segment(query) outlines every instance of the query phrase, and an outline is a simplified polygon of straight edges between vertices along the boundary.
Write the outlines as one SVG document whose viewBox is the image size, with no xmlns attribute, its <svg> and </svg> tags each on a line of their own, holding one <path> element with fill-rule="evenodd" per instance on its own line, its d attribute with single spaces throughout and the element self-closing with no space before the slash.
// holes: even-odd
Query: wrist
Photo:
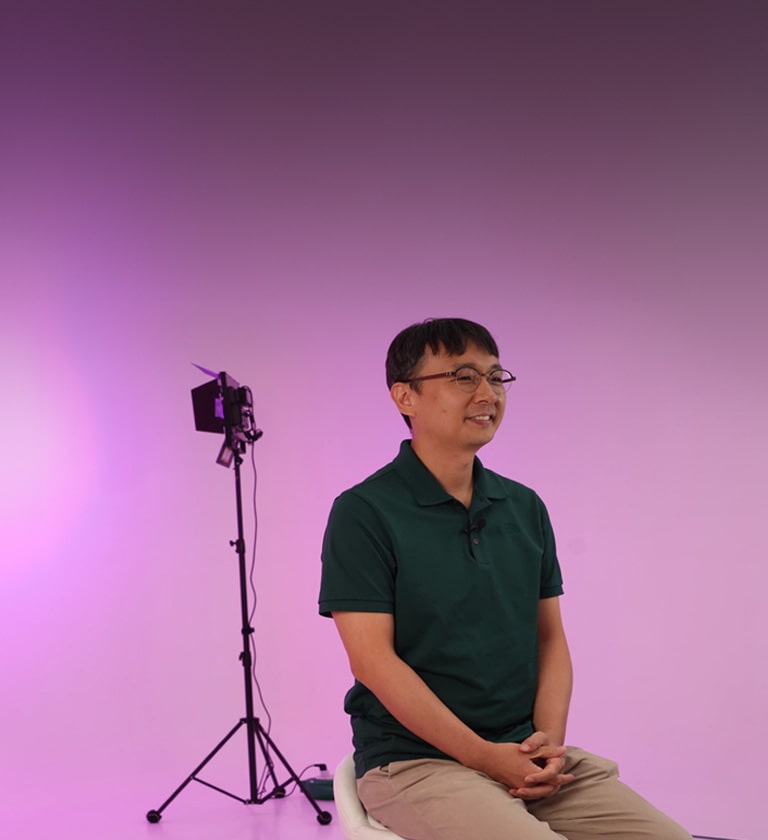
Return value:
<svg viewBox="0 0 768 840">
<path fill-rule="evenodd" d="M 478 736 L 477 741 L 468 746 L 461 757 L 459 757 L 460 762 L 466 766 L 472 769 L 487 773 L 488 768 L 494 763 L 494 747 L 496 746 L 493 742 L 483 739 Z"/>
<path fill-rule="evenodd" d="M 563 728 L 558 726 L 548 727 L 543 726 L 541 727 L 537 727 L 536 732 L 539 736 L 544 736 L 546 745 L 557 746 L 563 746 L 565 742 L 565 733 Z"/>
</svg>

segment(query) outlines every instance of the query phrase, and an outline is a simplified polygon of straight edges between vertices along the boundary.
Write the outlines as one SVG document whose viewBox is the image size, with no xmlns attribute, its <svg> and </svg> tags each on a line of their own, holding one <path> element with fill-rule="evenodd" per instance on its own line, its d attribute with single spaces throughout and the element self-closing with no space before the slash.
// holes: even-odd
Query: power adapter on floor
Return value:
<svg viewBox="0 0 768 840">
<path fill-rule="evenodd" d="M 320 770 L 318 775 L 314 777 L 302 780 L 302 783 L 309 793 L 314 799 L 325 800 L 333 800 L 333 778 L 327 768 L 327 765 L 321 763 L 314 766 Z"/>
</svg>

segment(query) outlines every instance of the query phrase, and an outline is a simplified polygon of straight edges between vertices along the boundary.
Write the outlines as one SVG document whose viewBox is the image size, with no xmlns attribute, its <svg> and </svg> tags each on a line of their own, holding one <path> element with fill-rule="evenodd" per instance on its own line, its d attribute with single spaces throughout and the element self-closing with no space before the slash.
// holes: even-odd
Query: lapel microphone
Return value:
<svg viewBox="0 0 768 840">
<path fill-rule="evenodd" d="M 473 533 L 479 533 L 486 525 L 486 519 L 480 516 L 474 523 L 470 523 L 470 525 L 462 529 L 462 533 L 469 535 Z"/>
</svg>

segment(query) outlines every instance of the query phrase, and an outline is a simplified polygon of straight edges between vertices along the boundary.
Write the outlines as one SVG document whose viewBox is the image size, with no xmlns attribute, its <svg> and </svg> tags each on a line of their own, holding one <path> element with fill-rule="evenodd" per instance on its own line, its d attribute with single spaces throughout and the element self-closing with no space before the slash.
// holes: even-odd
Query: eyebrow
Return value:
<svg viewBox="0 0 768 840">
<path fill-rule="evenodd" d="M 483 373 L 475 365 L 468 363 L 457 363 L 453 369 L 455 373 L 455 371 L 465 367 L 470 368 L 474 370 L 479 373 Z M 487 372 L 491 372 L 497 370 L 504 370 L 503 366 L 499 363 L 496 363 L 489 368 Z"/>
</svg>

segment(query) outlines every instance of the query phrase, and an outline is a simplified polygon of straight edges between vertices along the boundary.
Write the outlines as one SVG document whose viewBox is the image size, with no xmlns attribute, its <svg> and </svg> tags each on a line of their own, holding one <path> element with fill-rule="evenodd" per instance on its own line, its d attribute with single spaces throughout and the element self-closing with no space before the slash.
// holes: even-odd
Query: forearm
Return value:
<svg viewBox="0 0 768 840">
<path fill-rule="evenodd" d="M 571 660 L 565 635 L 557 635 L 552 638 L 540 640 L 537 689 L 534 708 L 533 721 L 536 730 L 547 733 L 555 744 L 563 744 L 565 740 L 565 733 L 572 689 L 573 676 Z"/>
<path fill-rule="evenodd" d="M 384 706 L 401 724 L 420 738 L 463 764 L 478 769 L 484 764 L 490 745 L 457 717 L 440 699 L 411 667 L 394 654 L 368 661 L 354 670 L 356 678 L 372 691 Z"/>
</svg>

